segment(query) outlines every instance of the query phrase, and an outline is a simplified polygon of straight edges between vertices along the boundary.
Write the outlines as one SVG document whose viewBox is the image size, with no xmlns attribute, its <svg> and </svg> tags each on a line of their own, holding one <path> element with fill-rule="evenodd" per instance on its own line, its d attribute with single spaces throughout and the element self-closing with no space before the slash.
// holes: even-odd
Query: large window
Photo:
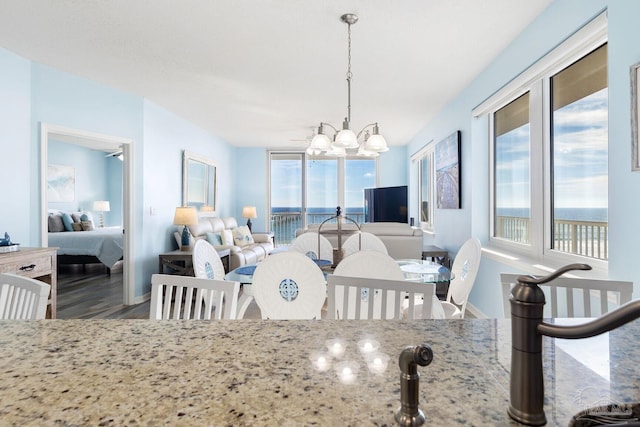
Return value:
<svg viewBox="0 0 640 427">
<path fill-rule="evenodd" d="M 556 265 L 576 261 L 588 262 L 593 265 L 606 267 L 607 254 L 608 158 L 608 110 L 606 16 L 597 18 L 475 110 L 476 116 L 487 115 L 491 132 L 491 243 Z"/>
<path fill-rule="evenodd" d="M 319 223 L 336 214 L 336 208 L 340 206 L 343 213 L 359 223 L 364 222 L 364 188 L 377 187 L 377 159 L 353 157 L 341 158 L 333 158 L 321 156 L 310 156 L 305 153 L 291 153 L 271 152 L 269 169 L 270 177 L 270 230 L 274 232 L 277 245 L 288 245 L 295 237 L 295 230 L 311 223 Z"/>
</svg>

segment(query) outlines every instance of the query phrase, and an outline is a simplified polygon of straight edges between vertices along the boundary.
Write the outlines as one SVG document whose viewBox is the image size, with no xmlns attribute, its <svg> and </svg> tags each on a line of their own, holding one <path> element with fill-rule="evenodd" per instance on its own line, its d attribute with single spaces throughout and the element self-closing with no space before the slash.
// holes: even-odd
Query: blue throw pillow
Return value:
<svg viewBox="0 0 640 427">
<path fill-rule="evenodd" d="M 62 223 L 63 221 L 65 231 L 73 231 L 73 225 L 72 225 L 74 221 L 68 213 L 63 213 L 61 214 L 62 218 Z"/>
<path fill-rule="evenodd" d="M 210 244 L 214 246 L 218 245 L 222 245 L 222 239 L 220 233 L 208 232 L 206 234 L 206 239 Z"/>
</svg>

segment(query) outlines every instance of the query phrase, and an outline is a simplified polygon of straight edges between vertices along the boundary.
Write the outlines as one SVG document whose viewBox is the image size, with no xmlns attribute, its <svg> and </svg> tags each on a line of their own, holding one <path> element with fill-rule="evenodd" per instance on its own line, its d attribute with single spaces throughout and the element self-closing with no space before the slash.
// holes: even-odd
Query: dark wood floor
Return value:
<svg viewBox="0 0 640 427">
<path fill-rule="evenodd" d="M 57 286 L 58 292 L 57 319 L 148 319 L 149 313 L 149 301 L 133 306 L 123 306 L 123 280 L 122 267 L 119 262 L 108 275 L 106 268 L 101 264 L 73 265 L 60 265 L 58 271 L 58 279 Z"/>
</svg>

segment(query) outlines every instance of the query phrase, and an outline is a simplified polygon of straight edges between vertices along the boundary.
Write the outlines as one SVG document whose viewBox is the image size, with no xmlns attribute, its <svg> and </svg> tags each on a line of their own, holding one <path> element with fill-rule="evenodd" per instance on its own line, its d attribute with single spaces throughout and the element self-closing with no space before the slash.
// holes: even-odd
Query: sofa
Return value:
<svg viewBox="0 0 640 427">
<path fill-rule="evenodd" d="M 405 223 L 385 222 L 378 222 L 374 223 L 364 223 L 359 225 L 362 232 L 368 232 L 373 234 L 380 238 L 385 245 L 390 256 L 395 259 L 421 259 L 423 247 L 423 233 L 420 228 L 412 227 Z M 338 245 L 338 237 L 336 232 L 337 224 L 333 223 L 325 223 L 322 228 L 322 233 L 332 244 L 336 249 Z M 355 224 L 347 222 L 341 227 L 344 231 L 342 238 L 342 243 L 352 234 L 358 231 Z M 300 229 L 296 230 L 296 236 L 306 232 L 318 232 L 319 224 L 310 224 L 305 230 Z"/>
<path fill-rule="evenodd" d="M 246 225 L 239 226 L 235 218 L 231 217 L 220 218 L 216 217 L 204 217 L 199 219 L 198 225 L 188 226 L 193 240 L 204 239 L 210 243 L 217 249 L 229 249 L 230 253 L 229 258 L 229 269 L 233 270 L 246 264 L 253 264 L 263 260 L 274 250 L 273 233 L 251 233 Z M 181 245 L 181 237 L 180 232 L 176 231 L 174 235 L 179 246 Z"/>
</svg>

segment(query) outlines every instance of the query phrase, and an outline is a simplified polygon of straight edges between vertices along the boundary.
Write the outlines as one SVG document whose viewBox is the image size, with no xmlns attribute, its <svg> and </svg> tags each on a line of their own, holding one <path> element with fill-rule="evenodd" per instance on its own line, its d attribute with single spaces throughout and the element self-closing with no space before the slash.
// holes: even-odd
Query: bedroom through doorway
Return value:
<svg viewBox="0 0 640 427">
<path fill-rule="evenodd" d="M 41 124 L 41 207 L 42 229 L 41 246 L 58 246 L 58 305 L 60 318 L 77 318 L 108 317 L 108 312 L 120 310 L 134 303 L 133 270 L 131 263 L 131 237 L 133 188 L 131 184 L 132 168 L 132 141 L 121 138 L 53 125 Z M 62 231 L 57 224 L 58 216 L 64 219 Z"/>
</svg>

